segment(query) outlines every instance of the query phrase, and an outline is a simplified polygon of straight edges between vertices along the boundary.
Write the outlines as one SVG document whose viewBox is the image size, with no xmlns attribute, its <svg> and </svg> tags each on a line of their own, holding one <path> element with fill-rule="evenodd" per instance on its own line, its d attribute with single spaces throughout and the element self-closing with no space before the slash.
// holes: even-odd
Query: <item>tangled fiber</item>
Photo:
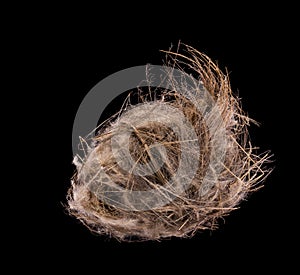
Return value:
<svg viewBox="0 0 300 275">
<path fill-rule="evenodd" d="M 217 228 L 217 220 L 233 210 L 252 192 L 260 188 L 261 183 L 270 172 L 265 165 L 269 159 L 269 153 L 258 155 L 250 143 L 247 128 L 252 121 L 242 111 L 238 99 L 233 96 L 228 78 L 208 56 L 187 45 L 179 44 L 176 51 L 166 51 L 165 67 L 175 69 L 193 76 L 196 81 L 190 86 L 184 78 L 176 78 L 171 70 L 166 69 L 166 77 L 169 84 L 168 89 L 151 89 L 151 69 L 145 73 L 148 88 L 146 92 L 137 87 L 138 104 L 131 104 L 129 95 L 119 112 L 100 125 L 94 132 L 91 142 L 84 140 L 88 145 L 85 158 L 80 160 L 76 156 L 74 160 L 77 170 L 72 179 L 72 185 L 68 194 L 68 210 L 92 231 L 102 235 L 108 235 L 124 241 L 157 240 L 169 237 L 191 237 L 198 231 Z M 214 104 L 205 110 L 204 105 L 207 101 Z M 208 95 L 202 94 L 204 88 Z M 195 101 L 201 105 L 195 106 Z M 128 150 L 123 151 L 125 145 Z"/>
</svg>

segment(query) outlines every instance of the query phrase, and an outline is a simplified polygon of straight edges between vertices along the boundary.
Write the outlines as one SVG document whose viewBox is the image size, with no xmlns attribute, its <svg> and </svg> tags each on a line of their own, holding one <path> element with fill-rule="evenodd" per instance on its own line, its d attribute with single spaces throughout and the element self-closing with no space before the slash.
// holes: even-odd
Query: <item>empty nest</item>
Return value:
<svg viewBox="0 0 300 275">
<path fill-rule="evenodd" d="M 124 241 L 157 240 L 174 236 L 179 237 L 191 237 L 198 231 L 217 228 L 217 220 L 233 210 L 252 192 L 261 187 L 261 183 L 270 171 L 265 168 L 269 157 L 268 153 L 258 155 L 250 144 L 247 128 L 252 121 L 242 112 L 238 99 L 233 95 L 228 78 L 208 56 L 187 45 L 180 44 L 176 51 L 165 51 L 166 55 L 165 65 L 167 80 L 170 84 L 168 89 L 159 89 L 151 88 L 151 69 L 146 73 L 148 84 L 147 94 L 138 88 L 139 103 L 134 105 L 130 104 L 130 94 L 118 113 L 100 125 L 94 135 L 88 147 L 85 158 L 80 160 L 75 156 L 77 171 L 72 179 L 72 185 L 68 194 L 68 210 L 92 231 L 102 235 L 108 235 Z M 122 146 L 113 146 L 113 138 L 126 125 L 131 129 L 127 142 L 132 163 L 127 168 L 119 162 Z M 183 96 L 193 89 L 194 101 L 204 101 L 200 90 L 204 87 L 215 104 L 205 115 L 189 98 Z M 177 80 L 168 68 L 172 68 L 193 76 L 197 81 L 192 88 L 184 79 Z M 186 135 L 176 128 L 187 127 L 193 129 Z M 115 188 L 124 194 L 114 197 Z M 176 183 L 179 169 L 181 174 L 180 184 Z M 134 167 L 145 167 L 143 174 Z M 107 176 L 114 182 L 114 188 L 111 187 Z M 187 165 L 182 164 L 183 155 L 187 160 Z M 154 115 L 162 120 L 149 119 Z"/>
</svg>

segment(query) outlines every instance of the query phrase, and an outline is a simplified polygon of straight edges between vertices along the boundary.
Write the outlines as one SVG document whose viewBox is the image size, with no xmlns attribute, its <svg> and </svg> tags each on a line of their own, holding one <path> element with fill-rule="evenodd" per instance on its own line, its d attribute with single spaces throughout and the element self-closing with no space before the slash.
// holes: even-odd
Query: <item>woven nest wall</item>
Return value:
<svg viewBox="0 0 300 275">
<path fill-rule="evenodd" d="M 130 94 L 120 111 L 98 127 L 91 142 L 86 141 L 89 145 L 84 159 L 80 160 L 75 157 L 76 172 L 72 179 L 72 185 L 68 194 L 68 210 L 92 231 L 102 235 L 108 235 L 124 241 L 141 240 L 157 240 L 173 236 L 182 237 L 191 237 L 198 231 L 217 228 L 218 219 L 232 211 L 252 192 L 261 187 L 261 183 L 271 170 L 265 168 L 269 158 L 267 153 L 259 155 L 255 152 L 249 141 L 247 128 L 251 121 L 242 111 L 238 100 L 232 93 L 228 77 L 206 55 L 187 45 L 180 44 L 176 51 L 166 51 L 164 79 L 168 84 L 168 89 L 151 89 L 151 68 L 144 73 L 148 88 L 147 93 L 140 91 L 138 104 L 130 104 Z M 185 77 L 178 77 L 174 72 L 181 72 Z M 192 82 L 186 80 L 191 75 Z"/>
</svg>

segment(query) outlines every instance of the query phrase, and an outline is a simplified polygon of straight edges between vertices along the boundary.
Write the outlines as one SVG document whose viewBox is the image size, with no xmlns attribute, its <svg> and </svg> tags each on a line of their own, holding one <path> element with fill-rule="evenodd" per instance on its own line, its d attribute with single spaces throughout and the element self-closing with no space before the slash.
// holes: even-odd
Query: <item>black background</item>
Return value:
<svg viewBox="0 0 300 275">
<path fill-rule="evenodd" d="M 34 84 L 39 92 L 31 96 L 40 103 L 36 104 L 34 118 L 43 117 L 43 124 L 38 127 L 38 149 L 36 153 L 41 161 L 37 179 L 39 190 L 33 199 L 34 210 L 32 215 L 35 226 L 30 227 L 30 237 L 23 237 L 30 242 L 22 247 L 27 251 L 32 243 L 37 243 L 36 254 L 47 267 L 60 266 L 94 269 L 100 272 L 121 268 L 125 271 L 135 271 L 182 270 L 181 272 L 216 270 L 243 272 L 249 270 L 258 271 L 262 268 L 282 267 L 289 268 L 292 261 L 289 247 L 293 247 L 296 238 L 290 217 L 295 204 L 289 197 L 292 180 L 287 168 L 289 129 L 287 122 L 293 109 L 286 106 L 293 103 L 287 97 L 293 77 L 289 62 L 294 59 L 294 19 L 292 15 L 283 21 L 282 14 L 289 15 L 290 8 L 277 6 L 267 7 L 237 7 L 230 9 L 216 5 L 209 8 L 183 3 L 166 7 L 149 3 L 149 7 L 137 7 L 134 13 L 128 5 L 124 9 L 116 4 L 116 10 L 102 7 L 82 11 L 80 6 L 74 11 L 67 8 L 39 15 L 27 25 L 30 32 L 22 31 L 27 40 L 29 32 L 31 41 L 24 49 L 25 58 L 29 63 L 34 55 Z M 93 86 L 110 74 L 129 67 L 147 64 L 160 64 L 164 56 L 158 50 L 168 49 L 171 44 L 177 44 L 179 40 L 194 47 L 208 55 L 224 69 L 228 69 L 233 90 L 242 100 L 243 107 L 250 117 L 260 122 L 262 127 L 250 126 L 250 132 L 253 144 L 259 146 L 262 152 L 270 149 L 274 155 L 273 172 L 267 179 L 263 188 L 241 204 L 241 208 L 219 222 L 221 227 L 217 231 L 200 233 L 191 239 L 173 239 L 159 242 L 125 243 L 92 234 L 74 218 L 68 216 L 63 206 L 73 172 L 71 139 L 73 120 L 80 102 Z M 36 26 L 42 24 L 41 30 Z"/>
</svg>

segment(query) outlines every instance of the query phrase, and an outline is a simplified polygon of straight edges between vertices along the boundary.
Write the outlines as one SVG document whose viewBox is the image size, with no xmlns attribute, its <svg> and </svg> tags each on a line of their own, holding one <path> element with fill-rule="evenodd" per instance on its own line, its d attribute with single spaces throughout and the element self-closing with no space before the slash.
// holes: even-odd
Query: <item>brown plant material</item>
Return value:
<svg viewBox="0 0 300 275">
<path fill-rule="evenodd" d="M 258 156 L 249 141 L 247 128 L 252 121 L 241 110 L 238 99 L 232 95 L 228 75 L 224 74 L 210 58 L 191 47 L 187 45 L 180 44 L 176 52 L 166 51 L 166 66 L 192 73 L 196 80 L 205 87 L 214 101 L 217 108 L 213 108 L 207 119 L 188 99 L 178 92 L 178 87 L 176 83 L 171 85 L 172 89 L 164 90 L 155 99 L 155 92 L 149 88 L 149 94 L 145 97 L 141 92 L 140 100 L 145 109 L 139 110 L 134 108 L 127 99 L 121 111 L 101 125 L 92 145 L 87 152 L 86 158 L 80 163 L 76 160 L 77 171 L 72 180 L 72 186 L 69 191 L 68 198 L 68 211 L 85 224 L 90 230 L 99 234 L 107 234 L 121 240 L 129 241 L 136 240 L 157 240 L 171 236 L 184 237 L 192 236 L 198 231 L 217 228 L 218 219 L 226 215 L 237 207 L 246 197 L 250 193 L 260 188 L 261 183 L 270 172 L 265 166 L 269 159 L 268 152 Z M 198 152 L 193 151 L 195 147 L 187 146 L 185 140 L 180 139 L 177 133 L 167 124 L 150 121 L 142 123 L 132 131 L 129 140 L 129 151 L 135 164 L 144 165 L 153 161 L 153 151 L 149 150 L 158 144 L 163 145 L 165 154 L 163 165 L 153 173 L 148 175 L 137 175 L 120 167 L 112 150 L 112 138 L 122 122 L 132 123 L 144 116 L 148 116 L 155 106 L 172 109 L 180 111 L 188 122 L 193 128 L 199 148 Z M 104 183 L 94 178 L 100 176 L 96 173 L 101 167 L 114 183 L 122 188 L 135 192 L 167 187 L 178 169 L 183 152 L 198 158 L 197 168 L 188 186 L 167 203 L 159 206 L 143 210 L 132 208 L 121 207 L 111 204 L 91 187 L 91 182 L 96 181 L 98 185 Z M 217 174 L 203 181 L 211 164 L 211 153 L 219 154 L 217 148 L 221 141 L 224 148 L 224 156 Z M 212 136 L 211 129 L 219 130 L 218 117 L 222 119 L 222 140 L 216 141 Z M 175 116 L 170 110 L 168 119 L 177 123 Z M 130 110 L 135 110 L 135 118 L 131 117 Z M 169 74 L 171 84 L 173 75 Z"/>
</svg>

